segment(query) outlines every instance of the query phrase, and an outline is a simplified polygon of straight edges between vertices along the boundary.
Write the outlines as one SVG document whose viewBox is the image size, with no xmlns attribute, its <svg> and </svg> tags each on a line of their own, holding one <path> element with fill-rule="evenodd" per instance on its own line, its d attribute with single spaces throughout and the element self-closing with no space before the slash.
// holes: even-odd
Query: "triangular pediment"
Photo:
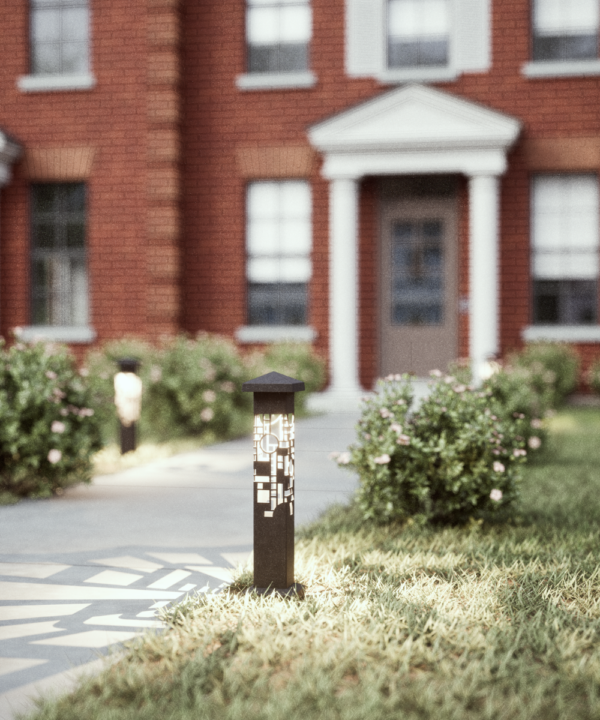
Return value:
<svg viewBox="0 0 600 720">
<path fill-rule="evenodd" d="M 324 152 L 350 152 L 364 150 L 408 150 L 425 149 L 434 150 L 454 148 L 488 148 L 505 149 L 513 143 L 518 135 L 520 127 L 519 121 L 511 117 L 468 100 L 421 85 L 407 85 L 353 107 L 312 127 L 309 132 L 310 140 L 315 147 Z"/>
</svg>

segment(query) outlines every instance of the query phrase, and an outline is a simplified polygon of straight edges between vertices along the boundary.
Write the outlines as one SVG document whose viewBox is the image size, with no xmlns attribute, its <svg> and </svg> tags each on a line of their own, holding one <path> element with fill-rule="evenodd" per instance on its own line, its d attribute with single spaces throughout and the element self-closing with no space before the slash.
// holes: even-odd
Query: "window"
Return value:
<svg viewBox="0 0 600 720">
<path fill-rule="evenodd" d="M 388 44 L 387 48 L 388 68 L 394 68 L 445 66 L 449 61 L 449 0 L 388 0 L 387 39 Z"/>
<path fill-rule="evenodd" d="M 247 192 L 247 270 L 248 294 L 248 325 L 307 325 L 308 285 L 311 275 L 311 196 L 309 184 L 305 181 L 262 181 L 250 183 Z"/>
<path fill-rule="evenodd" d="M 311 9 L 309 0 L 247 0 L 246 30 L 247 40 L 247 64 L 249 73 L 294 73 L 307 71 L 309 66 L 309 45 L 311 37 Z"/>
<path fill-rule="evenodd" d="M 89 72 L 89 21 L 88 0 L 31 0 L 30 21 L 31 55 L 31 75 L 83 75 Z"/>
<path fill-rule="evenodd" d="M 554 61 L 598 59 L 599 0 L 533 0 L 533 61 Z"/>
<path fill-rule="evenodd" d="M 86 190 L 84 183 L 49 183 L 32 185 L 31 194 L 31 280 L 32 324 L 55 326 L 86 326 L 88 322 L 88 287 L 86 261 Z"/>
<path fill-rule="evenodd" d="M 547 175 L 534 178 L 532 205 L 533 244 L 532 253 L 533 288 L 533 320 L 535 324 L 552 325 L 577 325 L 594 324 L 598 322 L 597 304 L 598 300 L 597 290 L 599 267 L 598 250 L 599 240 L 599 214 L 598 181 L 596 175 Z"/>
</svg>

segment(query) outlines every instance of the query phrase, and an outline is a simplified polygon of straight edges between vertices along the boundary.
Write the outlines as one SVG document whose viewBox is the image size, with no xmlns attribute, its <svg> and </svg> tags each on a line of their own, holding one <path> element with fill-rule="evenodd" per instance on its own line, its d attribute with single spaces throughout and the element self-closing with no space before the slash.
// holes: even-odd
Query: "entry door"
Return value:
<svg viewBox="0 0 600 720">
<path fill-rule="evenodd" d="M 384 375 L 408 372 L 424 378 L 434 368 L 445 370 L 448 363 L 457 357 L 458 340 L 457 255 L 457 210 L 455 197 L 387 199 L 382 202 L 381 221 L 380 284 L 380 375 Z"/>
</svg>

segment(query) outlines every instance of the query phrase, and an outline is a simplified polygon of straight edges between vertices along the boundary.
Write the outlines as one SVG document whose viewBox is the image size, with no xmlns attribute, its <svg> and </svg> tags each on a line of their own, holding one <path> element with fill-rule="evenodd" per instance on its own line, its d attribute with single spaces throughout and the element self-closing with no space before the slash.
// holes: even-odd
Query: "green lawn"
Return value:
<svg viewBox="0 0 600 720">
<path fill-rule="evenodd" d="M 527 467 L 520 513 L 514 524 L 443 529 L 422 529 L 412 525 L 377 528 L 363 527 L 352 509 L 335 509 L 317 525 L 299 532 L 296 550 L 297 579 L 307 585 L 306 601 L 255 598 L 240 592 L 251 576 L 246 572 L 228 593 L 191 599 L 170 612 L 171 630 L 132 641 L 127 652 L 99 677 L 83 683 L 75 693 L 62 700 L 45 704 L 33 717 L 37 720 L 163 720 L 176 719 L 365 720 L 429 718 L 433 720 L 600 718 L 600 523 L 600 409 L 563 410 L 553 421 L 551 448 L 544 458 Z"/>
</svg>

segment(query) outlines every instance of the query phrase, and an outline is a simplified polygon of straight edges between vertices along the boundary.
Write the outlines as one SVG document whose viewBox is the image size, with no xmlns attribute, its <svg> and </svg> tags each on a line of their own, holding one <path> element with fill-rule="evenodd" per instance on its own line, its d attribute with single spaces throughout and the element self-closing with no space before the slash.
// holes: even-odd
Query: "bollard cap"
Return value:
<svg viewBox="0 0 600 720">
<path fill-rule="evenodd" d="M 130 357 L 125 357 L 116 359 L 116 363 L 117 363 L 121 372 L 131 372 L 135 373 L 140 365 L 140 361 L 138 358 Z"/>
<path fill-rule="evenodd" d="M 306 390 L 304 382 L 290 377 L 274 371 L 243 383 L 242 387 L 242 391 L 247 392 L 272 393 L 276 392 L 285 393 L 292 393 Z"/>
</svg>

